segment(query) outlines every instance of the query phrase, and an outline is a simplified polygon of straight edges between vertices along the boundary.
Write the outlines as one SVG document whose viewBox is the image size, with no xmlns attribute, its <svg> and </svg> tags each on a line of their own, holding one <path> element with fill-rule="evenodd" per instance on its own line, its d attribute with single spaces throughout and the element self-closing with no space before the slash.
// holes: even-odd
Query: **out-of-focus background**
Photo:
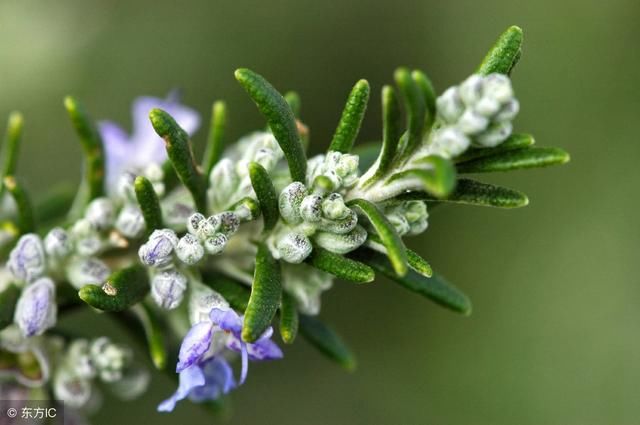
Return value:
<svg viewBox="0 0 640 425">
<path fill-rule="evenodd" d="M 497 36 L 510 24 L 525 28 L 525 53 L 512 78 L 522 107 L 515 129 L 534 133 L 539 144 L 564 147 L 573 155 L 568 166 L 490 177 L 492 181 L 518 188 L 530 195 L 531 203 L 526 209 L 507 211 L 467 207 L 446 207 L 433 212 L 428 233 L 410 243 L 474 300 L 474 314 L 465 319 L 383 280 L 368 286 L 337 285 L 325 298 L 322 316 L 337 328 L 359 356 L 359 370 L 349 375 L 322 358 L 302 340 L 287 349 L 285 361 L 251 366 L 248 383 L 233 395 L 233 424 L 511 424 L 614 425 L 637 424 L 640 416 L 640 280 L 637 273 L 640 242 L 638 184 L 640 89 L 639 21 L 640 4 L 637 0 L 441 1 L 330 1 L 293 0 L 253 1 L 46 1 L 4 0 L 0 3 L 0 117 L 17 108 L 26 114 L 27 128 L 19 169 L 31 191 L 43 191 L 55 181 L 75 181 L 79 176 L 80 150 L 61 103 L 65 93 L 80 97 L 96 118 L 108 118 L 130 125 L 129 104 L 137 94 L 163 95 L 176 86 L 184 90 L 184 101 L 202 111 L 205 121 L 214 98 L 228 101 L 232 137 L 263 126 L 263 121 L 233 77 L 233 70 L 243 65 L 258 70 L 282 90 L 297 89 L 303 100 L 303 120 L 310 126 L 314 151 L 325 150 L 350 87 L 358 78 L 368 78 L 374 91 L 360 141 L 380 138 L 379 88 L 391 80 L 395 66 L 405 65 L 426 70 L 440 91 L 468 76 Z M 92 420 L 96 424 L 151 422 L 155 424 L 217 423 L 203 410 L 184 402 L 172 416 L 155 414 L 155 404 L 174 390 L 169 378 L 159 377 L 142 401 L 126 404 L 110 403 Z M 95 333 L 110 332 L 103 321 L 97 320 Z M 194 138 L 198 151 L 203 143 L 204 129 Z"/>
</svg>

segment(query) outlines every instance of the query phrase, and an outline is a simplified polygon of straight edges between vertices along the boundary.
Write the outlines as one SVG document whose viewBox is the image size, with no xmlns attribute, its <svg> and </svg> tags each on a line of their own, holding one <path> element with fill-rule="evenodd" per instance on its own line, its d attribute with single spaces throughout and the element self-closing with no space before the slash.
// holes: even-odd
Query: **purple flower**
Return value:
<svg viewBox="0 0 640 425">
<path fill-rule="evenodd" d="M 29 337 L 41 334 L 56 323 L 57 309 L 55 301 L 55 287 L 53 281 L 46 277 L 38 279 L 23 290 L 21 295 L 17 302 L 14 315 L 14 321 L 18 326 L 25 337 Z"/>
<path fill-rule="evenodd" d="M 231 367 L 223 357 L 215 356 L 199 364 L 196 364 L 180 372 L 178 389 L 170 398 L 164 401 L 158 406 L 157 410 L 161 412 L 168 412 L 173 411 L 177 402 L 187 397 L 194 402 L 200 402 L 217 399 L 230 391 L 236 387 L 235 381 Z"/>
<path fill-rule="evenodd" d="M 209 351 L 215 334 L 220 331 L 226 332 L 227 336 L 225 343 L 226 348 L 241 354 L 242 362 L 241 374 L 239 384 L 245 383 L 248 367 L 248 360 L 257 361 L 283 358 L 282 350 L 270 339 L 273 333 L 271 326 L 255 343 L 248 343 L 242 340 L 241 335 L 243 320 L 233 309 L 223 310 L 215 308 L 210 311 L 211 322 L 206 321 L 198 323 L 192 327 L 183 340 L 180 350 L 176 371 L 180 373 L 194 365 L 200 363 Z"/>
<path fill-rule="evenodd" d="M 133 125 L 132 135 L 128 135 L 123 129 L 113 122 L 107 121 L 99 123 L 99 131 L 103 140 L 106 158 L 106 176 L 108 188 L 114 189 L 118 178 L 123 172 L 143 168 L 150 163 L 162 164 L 167 157 L 164 143 L 154 130 L 148 116 L 150 110 L 154 108 L 160 108 L 168 112 L 185 131 L 191 135 L 199 128 L 200 122 L 199 114 L 193 110 L 179 103 L 176 95 L 172 93 L 165 99 L 149 97 L 140 97 L 135 100 L 132 107 Z"/>
</svg>

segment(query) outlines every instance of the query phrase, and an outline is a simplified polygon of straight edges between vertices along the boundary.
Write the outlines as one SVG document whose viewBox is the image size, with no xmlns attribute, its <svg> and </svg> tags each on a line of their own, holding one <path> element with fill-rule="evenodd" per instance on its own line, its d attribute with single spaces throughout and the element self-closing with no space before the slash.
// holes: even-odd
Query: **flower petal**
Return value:
<svg viewBox="0 0 640 425">
<path fill-rule="evenodd" d="M 199 366 L 194 366 L 185 369 L 180 373 L 178 389 L 176 391 L 170 398 L 165 400 L 159 404 L 157 410 L 160 412 L 172 412 L 177 402 L 187 397 L 192 390 L 205 385 L 205 376 L 202 370 Z"/>
<path fill-rule="evenodd" d="M 201 358 L 208 350 L 212 341 L 213 329 L 210 323 L 205 321 L 198 323 L 192 327 L 184 338 L 180 347 L 178 364 L 175 371 L 180 372 L 188 368 L 201 359 Z"/>
<path fill-rule="evenodd" d="M 129 139 L 129 137 L 123 129 L 116 124 L 110 121 L 103 121 L 98 123 L 98 129 L 103 142 L 106 160 L 106 173 L 107 187 L 114 189 L 118 178 L 126 169 L 135 148 Z"/>
<path fill-rule="evenodd" d="M 200 365 L 203 371 L 205 378 L 205 385 L 194 388 L 189 394 L 189 399 L 195 402 L 201 402 L 207 400 L 214 400 L 227 393 L 231 390 L 236 387 L 235 381 L 231 367 L 225 359 L 221 357 L 213 357 Z"/>
<path fill-rule="evenodd" d="M 213 323 L 218 325 L 222 329 L 228 332 L 232 333 L 238 338 L 240 334 L 242 329 L 242 319 L 233 309 L 223 310 L 215 308 L 210 311 L 210 318 Z"/>
<path fill-rule="evenodd" d="M 247 344 L 247 348 L 248 354 L 250 359 L 254 361 L 259 360 L 266 360 L 279 359 L 283 357 L 283 354 L 281 350 L 278 345 L 269 339 L 260 339 L 255 343 L 251 344 Z"/>
</svg>

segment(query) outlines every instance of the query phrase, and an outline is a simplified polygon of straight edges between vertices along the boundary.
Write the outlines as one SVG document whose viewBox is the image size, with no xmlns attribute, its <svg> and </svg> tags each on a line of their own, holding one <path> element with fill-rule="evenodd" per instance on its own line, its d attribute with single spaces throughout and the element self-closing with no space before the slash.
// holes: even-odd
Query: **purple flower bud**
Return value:
<svg viewBox="0 0 640 425">
<path fill-rule="evenodd" d="M 55 301 L 55 287 L 53 281 L 46 276 L 37 280 L 25 288 L 17 302 L 14 317 L 14 321 L 26 337 L 42 334 L 47 329 L 55 325 L 57 312 L 57 307 Z"/>
<path fill-rule="evenodd" d="M 105 282 L 111 273 L 110 268 L 102 261 L 96 258 L 73 258 L 70 262 L 66 269 L 66 276 L 69 281 L 75 288 L 79 289 L 88 284 L 101 285 Z"/>
<path fill-rule="evenodd" d="M 153 232 L 146 243 L 141 246 L 139 250 L 139 256 L 142 263 L 149 266 L 155 266 L 157 267 L 167 265 L 172 262 L 172 253 L 178 243 L 178 239 L 175 233 L 169 229 L 161 229 Z"/>
<path fill-rule="evenodd" d="M 196 237 L 189 233 L 188 233 L 180 239 L 175 250 L 178 257 L 181 261 L 188 265 L 192 265 L 198 262 L 204 255 L 204 249 Z"/>
<path fill-rule="evenodd" d="M 16 279 L 26 282 L 30 282 L 44 274 L 46 262 L 43 246 L 40 237 L 35 234 L 26 234 L 20 238 L 14 249 L 12 250 L 7 264 L 10 271 Z"/>
<path fill-rule="evenodd" d="M 44 239 L 44 249 L 49 256 L 55 259 L 60 259 L 66 257 L 72 251 L 72 245 L 67 232 L 63 228 L 58 227 L 51 229 Z"/>
<path fill-rule="evenodd" d="M 179 306 L 182 301 L 187 285 L 187 278 L 175 269 L 167 269 L 159 272 L 152 278 L 151 285 L 151 295 L 155 302 L 161 307 L 167 309 L 173 309 Z"/>
</svg>

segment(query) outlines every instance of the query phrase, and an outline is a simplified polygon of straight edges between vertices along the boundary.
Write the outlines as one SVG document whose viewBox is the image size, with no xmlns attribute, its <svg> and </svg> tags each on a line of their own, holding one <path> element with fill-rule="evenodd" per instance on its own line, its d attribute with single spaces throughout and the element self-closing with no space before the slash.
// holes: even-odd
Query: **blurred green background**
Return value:
<svg viewBox="0 0 640 425">
<path fill-rule="evenodd" d="M 359 140 L 376 140 L 380 133 L 379 88 L 392 80 L 393 68 L 402 64 L 426 70 L 440 91 L 470 74 L 494 39 L 511 23 L 525 29 L 525 52 L 513 78 L 522 107 L 515 129 L 534 133 L 539 144 L 565 147 L 573 156 L 569 166 L 491 177 L 495 181 L 529 193 L 531 206 L 511 211 L 451 206 L 434 211 L 425 237 L 411 242 L 437 269 L 472 296 L 475 312 L 470 318 L 462 318 L 383 280 L 363 288 L 339 283 L 324 299 L 323 317 L 337 328 L 359 356 L 359 369 L 351 375 L 330 364 L 302 341 L 287 349 L 285 361 L 251 366 L 249 382 L 233 395 L 233 424 L 513 424 L 614 425 L 637 424 L 640 419 L 640 288 L 637 270 L 640 231 L 635 212 L 639 208 L 636 167 L 639 158 L 640 68 L 640 4 L 637 0 L 447 1 L 329 1 L 291 0 L 253 1 L 58 1 L 2 0 L 0 7 L 0 117 L 17 108 L 25 113 L 28 127 L 19 167 L 31 191 L 42 191 L 55 181 L 74 181 L 79 177 L 80 150 L 61 105 L 64 94 L 79 96 L 97 118 L 110 118 L 129 125 L 129 102 L 139 94 L 163 95 L 176 86 L 184 89 L 184 100 L 207 116 L 212 100 L 223 97 L 229 104 L 233 138 L 264 124 L 259 114 L 232 77 L 234 68 L 248 66 L 267 76 L 280 90 L 297 89 L 303 98 L 303 119 L 311 128 L 313 150 L 326 148 L 350 87 L 359 78 L 368 78 L 375 93 Z M 96 423 L 216 423 L 200 408 L 183 403 L 172 416 L 155 414 L 155 404 L 173 391 L 173 383 L 160 376 L 142 401 L 126 404 L 112 403 L 92 420 Z M 194 139 L 200 150 L 206 132 L 200 131 Z"/>
</svg>

